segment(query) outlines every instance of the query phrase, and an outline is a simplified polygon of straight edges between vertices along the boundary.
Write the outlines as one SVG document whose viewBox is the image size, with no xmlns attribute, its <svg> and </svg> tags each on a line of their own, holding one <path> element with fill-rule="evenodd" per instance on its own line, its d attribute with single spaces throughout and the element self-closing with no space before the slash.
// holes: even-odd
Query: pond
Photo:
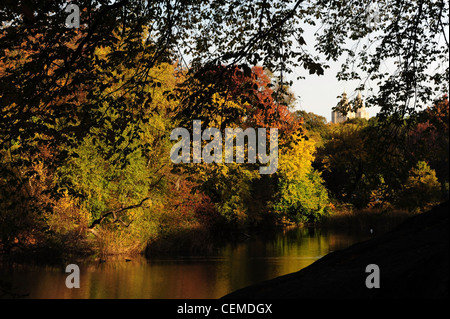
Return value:
<svg viewBox="0 0 450 319">
<path fill-rule="evenodd" d="M 80 263 L 80 288 L 67 288 L 65 284 L 66 276 L 65 267 L 26 265 L 0 266 L 0 282 L 9 283 L 16 293 L 28 294 L 27 298 L 46 299 L 78 298 L 137 299 L 185 299 L 196 298 L 200 299 L 219 298 L 233 291 L 255 283 L 298 271 L 331 252 L 345 248 L 357 242 L 367 239 L 370 235 L 352 234 L 322 229 L 293 228 L 253 236 L 245 240 L 224 245 L 211 255 L 156 257 L 151 258 L 137 257 L 127 261 L 124 257 L 110 259 L 101 263 Z"/>
</svg>

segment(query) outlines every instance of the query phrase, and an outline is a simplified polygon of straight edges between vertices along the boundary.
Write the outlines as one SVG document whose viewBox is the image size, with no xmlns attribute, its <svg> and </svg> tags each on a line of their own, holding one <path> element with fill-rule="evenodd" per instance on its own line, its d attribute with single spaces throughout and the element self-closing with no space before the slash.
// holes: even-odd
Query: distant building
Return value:
<svg viewBox="0 0 450 319">
<path fill-rule="evenodd" d="M 359 92 L 357 97 L 351 103 L 348 99 L 345 90 L 341 99 L 334 110 L 332 111 L 331 115 L 331 119 L 332 123 L 342 123 L 349 119 L 356 118 L 363 118 L 368 119 L 370 118 L 369 113 L 366 109 L 360 93 Z M 342 109 L 347 111 L 346 115 L 343 114 Z M 356 112 L 353 111 L 356 110 Z"/>
</svg>

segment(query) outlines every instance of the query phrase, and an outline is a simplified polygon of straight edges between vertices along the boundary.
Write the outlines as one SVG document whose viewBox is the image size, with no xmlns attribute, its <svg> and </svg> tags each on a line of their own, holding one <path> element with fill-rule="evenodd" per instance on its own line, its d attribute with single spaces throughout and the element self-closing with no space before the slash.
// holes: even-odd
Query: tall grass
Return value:
<svg viewBox="0 0 450 319">
<path fill-rule="evenodd" d="M 214 245 L 215 241 L 210 229 L 207 228 L 198 223 L 187 223 L 183 225 L 174 225 L 167 228 L 159 234 L 157 238 L 149 241 L 145 249 L 145 255 L 149 257 L 153 255 L 166 254 L 191 254 L 202 253 L 209 254 L 214 251 Z"/>
</svg>

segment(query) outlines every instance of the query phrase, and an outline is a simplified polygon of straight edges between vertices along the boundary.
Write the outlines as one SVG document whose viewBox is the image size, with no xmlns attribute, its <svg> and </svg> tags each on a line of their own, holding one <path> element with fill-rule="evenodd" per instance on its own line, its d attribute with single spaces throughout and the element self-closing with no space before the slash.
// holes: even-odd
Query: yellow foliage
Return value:
<svg viewBox="0 0 450 319">
<path fill-rule="evenodd" d="M 278 169 L 280 173 L 284 175 L 287 180 L 291 180 L 298 179 L 303 177 L 311 171 L 311 166 L 314 159 L 315 146 L 313 141 L 304 139 L 299 139 L 296 143 L 292 143 L 287 147 L 283 148 L 279 153 L 279 162 Z"/>
<path fill-rule="evenodd" d="M 47 224 L 50 230 L 62 235 L 74 232 L 79 235 L 86 231 L 90 218 L 89 212 L 81 207 L 76 200 L 69 196 L 67 192 L 65 192 L 64 196 L 60 199 L 57 202 L 52 213 L 46 213 L 45 216 Z"/>
</svg>

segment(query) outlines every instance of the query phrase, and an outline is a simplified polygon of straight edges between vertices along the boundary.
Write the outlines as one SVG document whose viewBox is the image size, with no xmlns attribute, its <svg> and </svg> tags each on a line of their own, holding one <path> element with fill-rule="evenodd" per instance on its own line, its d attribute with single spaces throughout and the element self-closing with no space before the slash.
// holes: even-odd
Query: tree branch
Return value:
<svg viewBox="0 0 450 319">
<path fill-rule="evenodd" d="M 124 222 L 115 216 L 115 215 L 124 211 L 136 208 L 142 207 L 145 201 L 149 200 L 150 198 L 151 197 L 147 197 L 140 201 L 142 202 L 137 204 L 124 207 L 114 210 L 105 213 L 99 218 L 94 220 L 88 228 L 91 229 L 102 222 L 104 219 L 112 215 L 114 218 L 114 222 L 118 221 L 125 225 L 127 228 L 131 223 L 127 225 Z"/>
<path fill-rule="evenodd" d="M 98 14 L 98 18 L 94 21 L 87 34 L 81 41 L 70 58 L 70 60 L 65 62 L 65 70 L 68 70 L 70 67 L 81 53 L 84 47 L 89 40 L 93 35 L 97 28 L 99 27 L 101 18 L 107 13 L 112 10 L 119 8 L 128 4 L 129 0 L 124 0 L 120 1 L 102 8 Z"/>
</svg>

